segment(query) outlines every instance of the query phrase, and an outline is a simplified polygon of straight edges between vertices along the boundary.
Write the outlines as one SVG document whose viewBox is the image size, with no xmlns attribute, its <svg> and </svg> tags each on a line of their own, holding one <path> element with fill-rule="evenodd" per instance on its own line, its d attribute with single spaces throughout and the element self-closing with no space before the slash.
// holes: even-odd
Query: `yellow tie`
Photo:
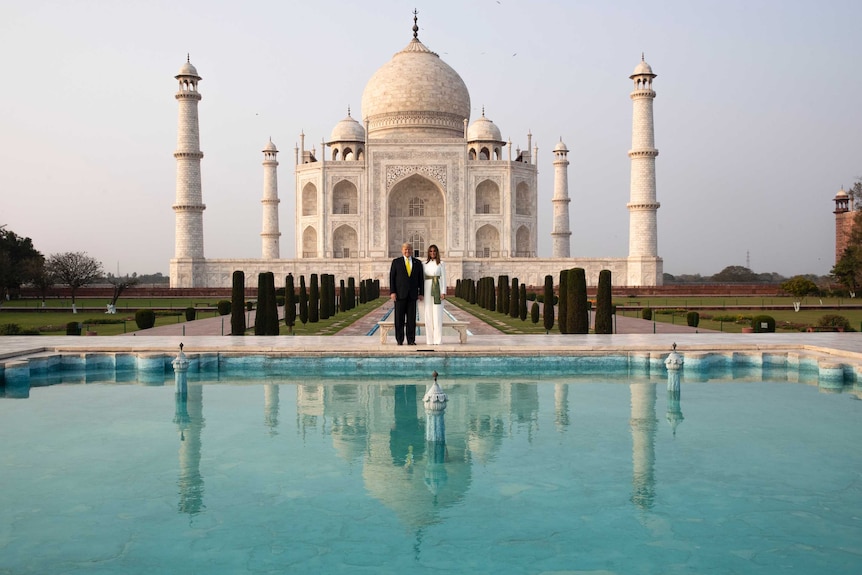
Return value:
<svg viewBox="0 0 862 575">
<path fill-rule="evenodd" d="M 411 268 L 412 270 L 411 262 L 410 258 L 405 258 L 405 262 L 408 275 L 409 277 L 411 274 Z"/>
</svg>

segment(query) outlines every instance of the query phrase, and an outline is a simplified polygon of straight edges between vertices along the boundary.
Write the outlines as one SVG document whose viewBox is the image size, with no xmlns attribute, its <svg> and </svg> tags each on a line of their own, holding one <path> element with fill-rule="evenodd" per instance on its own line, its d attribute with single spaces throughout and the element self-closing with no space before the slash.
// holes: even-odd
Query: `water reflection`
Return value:
<svg viewBox="0 0 862 575">
<path fill-rule="evenodd" d="M 632 480 L 633 488 L 631 500 L 636 506 L 644 510 L 652 508 L 655 497 L 655 440 L 657 421 L 655 413 L 656 393 L 656 383 L 634 383 L 630 385 L 631 407 L 631 415 L 630 422 L 632 438 Z"/>
<path fill-rule="evenodd" d="M 202 385 L 191 385 L 186 387 L 187 392 L 178 391 L 175 395 L 175 411 L 174 422 L 177 426 L 180 444 L 179 449 L 179 463 L 178 492 L 179 496 L 178 511 L 192 516 L 201 512 L 206 507 L 203 503 L 204 489 L 204 481 L 200 471 L 201 453 L 201 437 L 205 422 L 202 413 Z"/>
</svg>

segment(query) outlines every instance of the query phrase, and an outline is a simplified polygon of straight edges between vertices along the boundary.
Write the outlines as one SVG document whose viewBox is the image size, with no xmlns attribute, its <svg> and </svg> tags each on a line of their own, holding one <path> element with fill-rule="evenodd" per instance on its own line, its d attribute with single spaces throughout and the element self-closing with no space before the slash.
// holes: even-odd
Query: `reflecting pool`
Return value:
<svg viewBox="0 0 862 575">
<path fill-rule="evenodd" d="M 62 384 L 31 388 L 25 399 L 0 399 L 0 573 L 232 573 L 805 573 L 856 574 L 862 570 L 862 404 L 855 393 L 827 393 L 804 383 L 739 379 L 682 380 L 680 393 L 668 391 L 668 380 L 659 378 L 457 379 L 439 378 L 448 399 L 445 415 L 445 442 L 426 442 L 426 415 L 422 400 L 430 379 L 406 383 L 354 381 L 190 381 L 186 395 L 176 393 L 173 378 L 157 385 L 110 382 Z"/>
</svg>

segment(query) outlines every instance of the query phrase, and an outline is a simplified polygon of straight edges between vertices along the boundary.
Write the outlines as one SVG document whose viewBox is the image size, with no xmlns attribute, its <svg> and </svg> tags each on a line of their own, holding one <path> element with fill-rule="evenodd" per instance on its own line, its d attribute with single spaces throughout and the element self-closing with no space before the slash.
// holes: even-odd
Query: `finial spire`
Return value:
<svg viewBox="0 0 862 575">
<path fill-rule="evenodd" d="M 347 116 L 349 117 L 351 116 L 351 112 L 350 105 L 348 105 L 347 110 Z"/>
<path fill-rule="evenodd" d="M 413 31 L 413 37 L 418 40 L 418 30 L 419 30 L 417 22 L 418 20 L 418 12 L 415 8 L 414 11 L 414 24 L 412 29 Z"/>
<path fill-rule="evenodd" d="M 187 63 L 190 63 L 190 53 L 187 53 Z"/>
<path fill-rule="evenodd" d="M 644 56 L 644 52 L 642 52 L 642 62 L 645 61 Z"/>
<path fill-rule="evenodd" d="M 483 104 L 482 109 L 482 117 L 485 117 L 485 108 Z"/>
</svg>

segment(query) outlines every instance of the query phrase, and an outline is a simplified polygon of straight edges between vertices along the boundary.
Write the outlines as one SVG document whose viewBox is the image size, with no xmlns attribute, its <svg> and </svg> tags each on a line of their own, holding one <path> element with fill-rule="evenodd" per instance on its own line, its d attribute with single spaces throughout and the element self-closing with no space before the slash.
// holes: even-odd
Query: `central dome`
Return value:
<svg viewBox="0 0 862 575">
<path fill-rule="evenodd" d="M 400 138 L 413 137 L 464 138 L 464 121 L 469 120 L 470 108 L 470 96 L 465 84 L 457 72 L 419 41 L 414 32 L 414 38 L 403 50 L 395 54 L 391 60 L 378 69 L 367 84 L 362 97 L 362 111 L 368 123 L 368 138 Z"/>
</svg>

